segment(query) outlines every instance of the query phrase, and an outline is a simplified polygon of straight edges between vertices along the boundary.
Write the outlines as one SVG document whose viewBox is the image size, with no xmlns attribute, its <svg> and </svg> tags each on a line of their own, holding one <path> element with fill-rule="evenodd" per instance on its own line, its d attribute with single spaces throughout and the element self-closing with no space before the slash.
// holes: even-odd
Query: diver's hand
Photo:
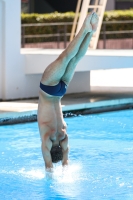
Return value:
<svg viewBox="0 0 133 200">
<path fill-rule="evenodd" d="M 48 180 L 53 179 L 53 168 L 46 168 L 46 177 Z"/>
</svg>

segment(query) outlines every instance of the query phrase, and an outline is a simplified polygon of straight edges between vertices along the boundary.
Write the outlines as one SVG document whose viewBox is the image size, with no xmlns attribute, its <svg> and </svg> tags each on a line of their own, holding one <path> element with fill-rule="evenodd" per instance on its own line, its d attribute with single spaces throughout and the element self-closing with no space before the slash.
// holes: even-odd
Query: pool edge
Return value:
<svg viewBox="0 0 133 200">
<path fill-rule="evenodd" d="M 86 114 L 100 113 L 105 112 L 119 110 L 127 109 L 131 109 L 133 106 L 133 98 L 121 98 L 123 99 L 118 99 L 104 100 L 95 102 L 83 103 L 67 105 L 62 105 L 62 109 L 63 111 L 64 117 L 69 117 L 81 114 L 83 115 Z M 13 124 L 30 122 L 37 121 L 37 109 L 33 109 L 35 110 L 31 110 L 19 112 L 8 112 L 0 113 L 0 126 L 5 125 Z"/>
</svg>

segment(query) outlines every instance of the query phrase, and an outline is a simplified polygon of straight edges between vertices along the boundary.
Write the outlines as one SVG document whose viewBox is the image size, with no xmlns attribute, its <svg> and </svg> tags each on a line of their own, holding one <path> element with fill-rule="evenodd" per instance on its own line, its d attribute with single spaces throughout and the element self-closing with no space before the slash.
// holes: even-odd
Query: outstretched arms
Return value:
<svg viewBox="0 0 133 200">
<path fill-rule="evenodd" d="M 50 152 L 52 147 L 52 143 L 50 139 L 48 138 L 50 137 L 44 136 L 46 137 L 42 139 L 42 143 L 41 148 L 42 146 L 42 152 L 45 164 L 46 169 L 47 171 L 51 171 L 53 167 L 52 161 L 51 154 Z M 63 166 L 69 165 L 68 164 L 68 155 L 69 151 L 68 142 L 68 136 L 66 135 L 65 139 L 61 141 L 60 140 L 60 145 L 62 149 L 63 154 L 62 165 Z"/>
</svg>

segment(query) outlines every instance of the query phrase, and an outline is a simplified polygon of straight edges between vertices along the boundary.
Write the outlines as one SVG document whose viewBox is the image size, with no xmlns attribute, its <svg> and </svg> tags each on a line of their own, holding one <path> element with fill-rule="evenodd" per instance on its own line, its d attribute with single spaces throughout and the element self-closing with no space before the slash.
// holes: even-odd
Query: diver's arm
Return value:
<svg viewBox="0 0 133 200">
<path fill-rule="evenodd" d="M 45 136 L 46 137 L 42 138 L 42 145 L 41 145 L 43 157 L 45 164 L 46 170 L 49 171 L 53 168 L 52 160 L 51 156 L 50 151 L 52 147 L 52 143 L 49 138 L 50 137 L 45 135 Z"/>
<path fill-rule="evenodd" d="M 64 166 L 68 165 L 68 155 L 69 151 L 68 142 L 68 137 L 66 133 L 65 139 L 61 141 L 60 140 L 60 144 L 62 148 L 63 154 L 62 165 Z"/>
<path fill-rule="evenodd" d="M 67 148 L 64 152 L 63 150 L 63 155 L 62 166 L 67 166 L 69 162 L 68 157 L 69 149 Z"/>
</svg>

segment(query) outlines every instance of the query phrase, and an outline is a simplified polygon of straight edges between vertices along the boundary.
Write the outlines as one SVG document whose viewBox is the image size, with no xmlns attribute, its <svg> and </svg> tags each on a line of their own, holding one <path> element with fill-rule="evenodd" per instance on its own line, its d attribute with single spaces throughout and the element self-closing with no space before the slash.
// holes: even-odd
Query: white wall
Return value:
<svg viewBox="0 0 133 200">
<path fill-rule="evenodd" d="M 115 8 L 115 0 L 107 0 L 106 10 L 114 10 Z"/>
<path fill-rule="evenodd" d="M 0 0 L 0 99 L 10 99 L 25 98 L 38 96 L 38 92 L 39 82 L 41 76 L 39 75 L 30 75 L 30 76 L 25 74 L 25 61 L 26 63 L 25 55 L 20 54 L 21 34 L 20 11 L 21 5 L 21 1 L 19 0 L 3 0 L 5 1 Z"/>
<path fill-rule="evenodd" d="M 4 10 L 3 0 L 0 0 L 0 95 L 0 99 L 2 99 L 2 87 L 3 89 L 2 83 L 3 85 L 2 76 L 2 71 L 4 66 L 2 65 L 3 59 L 3 32 L 1 30 L 2 30 L 3 22 L 3 8 Z"/>
<path fill-rule="evenodd" d="M 128 69 L 128 68 L 126 69 L 118 69 L 100 70 L 92 70 L 91 73 L 91 80 L 90 82 L 91 86 L 91 90 L 94 91 L 121 91 L 119 90 L 128 91 L 132 91 L 133 93 L 133 68 Z"/>
<path fill-rule="evenodd" d="M 18 94 L 21 96 L 21 91 L 22 89 L 19 83 L 20 82 L 21 82 L 22 75 L 23 63 L 22 58 L 20 54 L 20 8 L 20 1 L 16 0 L 12 0 L 12 1 L 5 0 L 5 8 L 4 15 L 5 13 L 4 32 L 5 32 L 4 36 L 5 56 L 5 79 L 4 77 L 5 85 L 5 94 L 3 95 L 3 99 L 17 98 Z"/>
<path fill-rule="evenodd" d="M 0 57 L 1 55 L 0 64 L 0 73 L 1 89 L 0 98 L 4 99 L 9 97 L 10 98 L 9 96 L 13 94 L 16 88 L 14 86 L 14 82 L 15 78 L 12 76 L 17 76 L 17 74 L 19 74 L 18 66 L 20 65 L 20 19 L 20 1 L 16 0 L 9 1 L 7 0 L 4 1 L 0 0 L 0 49 Z"/>
<path fill-rule="evenodd" d="M 74 76 L 71 82 L 70 83 L 69 88 L 68 86 L 67 94 L 70 93 L 76 93 L 85 92 L 89 92 L 90 90 L 90 71 L 86 71 L 88 72 L 75 72 Z"/>
</svg>

